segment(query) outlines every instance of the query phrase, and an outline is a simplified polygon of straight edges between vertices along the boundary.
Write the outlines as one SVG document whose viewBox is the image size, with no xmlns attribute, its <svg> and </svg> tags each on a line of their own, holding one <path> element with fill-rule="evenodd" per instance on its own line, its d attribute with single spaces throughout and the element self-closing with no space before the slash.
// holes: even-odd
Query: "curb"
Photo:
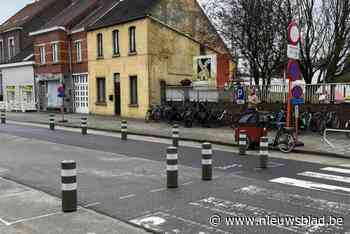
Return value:
<svg viewBox="0 0 350 234">
<path fill-rule="evenodd" d="M 306 154 L 320 156 L 328 156 L 345 159 L 350 159 L 350 156 L 328 152 L 316 151 L 298 149 L 294 149 L 292 153 L 302 154 Z M 158 134 L 146 133 L 140 133 L 134 132 L 129 130 L 128 134 L 132 135 L 158 138 L 171 140 L 172 138 L 171 136 L 167 136 Z M 210 140 L 211 143 L 214 144 L 218 145 L 234 147 L 238 147 L 238 144 L 234 143 L 230 143 L 219 141 L 214 140 Z M 107 129 L 97 128 L 93 127 L 89 127 L 88 129 L 113 133 L 121 133 L 121 130 Z M 189 141 L 199 143 L 203 143 L 209 141 L 207 140 L 200 140 L 192 138 L 180 137 L 179 140 L 184 141 Z M 22 121 L 7 119 L 11 121 L 22 123 L 31 123 L 35 124 L 48 125 L 48 122 L 32 121 Z M 82 128 L 79 126 L 61 123 L 56 123 L 56 126 L 73 128 L 75 129 Z M 279 152 L 279 150 L 273 147 L 269 147 L 269 150 L 277 152 Z"/>
</svg>

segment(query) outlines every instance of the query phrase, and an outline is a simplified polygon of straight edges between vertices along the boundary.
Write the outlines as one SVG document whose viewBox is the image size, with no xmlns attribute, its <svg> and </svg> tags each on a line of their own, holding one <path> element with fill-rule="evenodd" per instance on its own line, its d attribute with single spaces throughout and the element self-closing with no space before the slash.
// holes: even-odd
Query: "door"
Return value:
<svg viewBox="0 0 350 234">
<path fill-rule="evenodd" d="M 48 81 L 48 87 L 47 85 L 48 90 L 47 99 L 47 106 L 50 108 L 57 108 L 61 107 L 61 103 L 58 97 L 58 87 L 60 86 L 60 82 L 58 81 Z"/>
<path fill-rule="evenodd" d="M 88 76 L 87 74 L 84 74 L 80 75 L 73 75 L 74 89 L 74 108 L 76 113 L 81 113 L 85 114 L 89 113 L 89 106 L 88 101 L 89 103 L 88 96 Z"/>
<path fill-rule="evenodd" d="M 115 115 L 120 115 L 121 113 L 121 101 L 120 84 L 120 75 L 119 73 L 115 73 L 114 76 L 114 87 L 115 93 L 114 91 L 115 101 Z"/>
</svg>

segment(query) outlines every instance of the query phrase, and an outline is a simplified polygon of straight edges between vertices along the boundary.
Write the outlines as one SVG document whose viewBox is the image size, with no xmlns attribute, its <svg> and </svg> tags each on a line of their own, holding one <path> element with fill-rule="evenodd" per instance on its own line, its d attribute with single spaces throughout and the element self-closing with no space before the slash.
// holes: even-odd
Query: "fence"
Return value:
<svg viewBox="0 0 350 234">
<path fill-rule="evenodd" d="M 235 88 L 230 90 L 225 89 L 185 87 L 177 86 L 167 86 L 166 95 L 168 101 L 197 101 L 220 102 L 236 102 Z M 307 104 L 334 103 L 341 103 L 346 101 L 347 98 L 350 102 L 350 83 L 330 83 L 328 84 L 300 84 L 304 92 L 303 98 Z M 255 90 L 260 102 L 265 103 L 286 103 L 288 92 L 288 87 L 284 85 L 271 85 L 269 86 L 243 86 L 247 94 L 249 90 Z"/>
<path fill-rule="evenodd" d="M 32 111 L 36 111 L 36 103 L 32 102 L 28 103 L 29 102 L 20 102 L 22 103 L 14 102 L 6 102 L 2 101 L 4 102 L 0 102 L 0 110 L 12 111 L 21 112 Z"/>
</svg>

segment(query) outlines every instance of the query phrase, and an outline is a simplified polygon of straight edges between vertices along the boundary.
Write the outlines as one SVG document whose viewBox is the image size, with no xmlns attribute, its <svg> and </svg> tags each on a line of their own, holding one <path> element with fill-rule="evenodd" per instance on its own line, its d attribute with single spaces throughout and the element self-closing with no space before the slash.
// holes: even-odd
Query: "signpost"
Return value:
<svg viewBox="0 0 350 234">
<path fill-rule="evenodd" d="M 301 37 L 300 32 L 298 26 L 294 20 L 288 25 L 288 44 L 289 42 L 287 53 L 288 58 L 289 58 L 287 70 L 288 78 L 289 82 L 287 108 L 287 120 L 286 126 L 291 128 L 292 105 L 296 106 L 295 107 L 295 119 L 296 135 L 295 133 L 296 141 L 296 145 L 304 145 L 300 142 L 298 142 L 297 136 L 298 138 L 298 133 L 299 109 L 299 105 L 304 104 L 303 93 L 304 93 L 303 88 L 296 84 L 292 89 L 293 82 L 297 81 L 301 79 L 301 75 L 300 66 L 298 60 L 300 59 L 299 50 L 300 50 L 299 45 Z"/>
<path fill-rule="evenodd" d="M 63 83 L 62 85 L 57 88 L 58 95 L 56 95 L 60 98 L 62 98 L 61 112 L 62 116 L 62 120 L 60 121 L 58 121 L 63 123 L 68 121 L 64 119 L 64 106 L 65 90 Z"/>
</svg>

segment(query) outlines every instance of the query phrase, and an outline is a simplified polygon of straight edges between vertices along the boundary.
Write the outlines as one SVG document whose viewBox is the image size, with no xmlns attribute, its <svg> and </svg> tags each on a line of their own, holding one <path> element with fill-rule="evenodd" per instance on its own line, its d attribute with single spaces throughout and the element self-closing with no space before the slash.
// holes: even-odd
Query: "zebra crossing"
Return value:
<svg viewBox="0 0 350 234">
<path fill-rule="evenodd" d="M 276 183 L 303 188 L 314 190 L 324 191 L 343 195 L 350 196 L 350 165 L 346 164 L 333 167 L 325 167 L 321 168 L 317 171 L 306 171 L 296 174 L 296 178 L 286 177 L 280 177 L 269 180 L 271 182 Z"/>
</svg>

